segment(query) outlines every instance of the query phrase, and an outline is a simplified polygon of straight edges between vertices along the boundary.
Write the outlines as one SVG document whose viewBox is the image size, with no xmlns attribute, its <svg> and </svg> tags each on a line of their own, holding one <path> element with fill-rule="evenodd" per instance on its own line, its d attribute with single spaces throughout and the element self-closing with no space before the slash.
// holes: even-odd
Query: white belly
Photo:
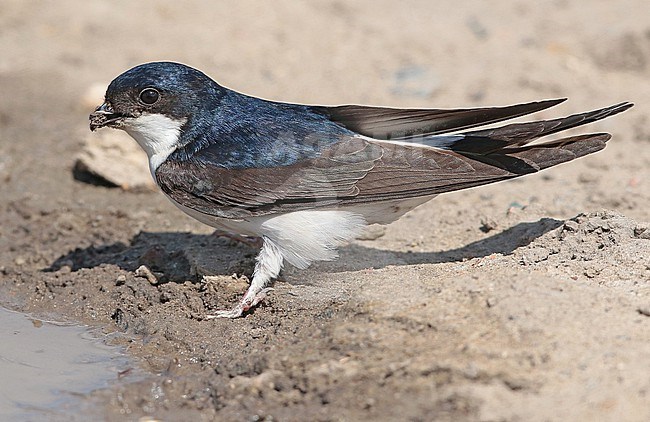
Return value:
<svg viewBox="0 0 650 422">
<path fill-rule="evenodd" d="M 338 257 L 337 248 L 342 245 L 358 237 L 369 223 L 387 224 L 397 219 L 411 209 L 431 199 L 433 197 L 421 197 L 408 200 L 394 201 L 337 209 L 318 209 L 304 210 L 280 214 L 271 214 L 240 219 L 227 219 L 208 215 L 184 206 L 169 198 L 177 207 L 190 216 L 207 225 L 237 234 L 267 238 L 273 242 L 287 261 L 298 268 L 305 268 L 315 261 L 329 261 Z"/>
</svg>

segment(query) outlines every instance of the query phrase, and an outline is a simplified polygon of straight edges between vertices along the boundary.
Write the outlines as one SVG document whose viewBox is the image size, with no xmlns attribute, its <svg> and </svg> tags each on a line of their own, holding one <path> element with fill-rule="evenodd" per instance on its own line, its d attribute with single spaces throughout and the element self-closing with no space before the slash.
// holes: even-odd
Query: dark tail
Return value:
<svg viewBox="0 0 650 422">
<path fill-rule="evenodd" d="M 611 135 L 607 133 L 596 133 L 564 138 L 546 143 L 517 147 L 509 147 L 493 152 L 485 154 L 471 154 L 461 153 L 469 158 L 504 169 L 511 173 L 513 177 L 536 172 L 604 149 Z"/>
<path fill-rule="evenodd" d="M 538 138 L 597 121 L 622 112 L 630 108 L 633 104 L 625 102 L 616 105 L 593 111 L 577 114 L 562 118 L 523 123 L 512 124 L 496 128 L 460 133 L 457 140 L 450 142 L 446 138 L 440 137 L 442 147 L 458 152 L 464 155 L 468 154 L 475 155 L 488 155 L 494 153 L 511 153 L 517 147 L 523 146 Z M 426 144 L 436 147 L 436 137 L 431 137 Z M 556 145 L 555 141 L 548 145 Z M 573 140 L 576 138 L 567 138 Z"/>
</svg>

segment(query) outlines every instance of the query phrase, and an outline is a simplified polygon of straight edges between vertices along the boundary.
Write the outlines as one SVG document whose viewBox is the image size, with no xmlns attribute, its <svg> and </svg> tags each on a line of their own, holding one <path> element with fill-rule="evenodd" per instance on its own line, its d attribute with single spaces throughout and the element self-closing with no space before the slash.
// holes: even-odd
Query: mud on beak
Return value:
<svg viewBox="0 0 650 422">
<path fill-rule="evenodd" d="M 120 113 L 116 113 L 108 102 L 105 102 L 96 108 L 94 112 L 89 115 L 90 124 L 89 124 L 91 132 L 96 130 L 96 129 L 108 126 L 109 127 L 119 127 L 126 116 Z"/>
</svg>

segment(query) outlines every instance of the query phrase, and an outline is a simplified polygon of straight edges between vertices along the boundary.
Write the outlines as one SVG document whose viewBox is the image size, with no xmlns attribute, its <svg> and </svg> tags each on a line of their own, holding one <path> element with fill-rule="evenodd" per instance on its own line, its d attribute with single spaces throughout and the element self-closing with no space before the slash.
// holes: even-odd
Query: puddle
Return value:
<svg viewBox="0 0 650 422">
<path fill-rule="evenodd" d="M 118 378 L 119 372 L 130 367 L 128 360 L 118 348 L 105 345 L 94 337 L 87 327 L 53 323 L 32 319 L 24 314 L 7 310 L 0 307 L 0 420 L 40 420 L 69 415 L 74 419 L 75 408 L 82 412 L 80 395 L 99 388 L 107 387 Z"/>
</svg>

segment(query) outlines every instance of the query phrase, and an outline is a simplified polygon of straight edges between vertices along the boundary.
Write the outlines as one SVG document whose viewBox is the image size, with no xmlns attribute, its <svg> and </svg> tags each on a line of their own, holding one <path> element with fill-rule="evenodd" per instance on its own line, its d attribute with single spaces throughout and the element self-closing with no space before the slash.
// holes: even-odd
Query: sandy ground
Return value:
<svg viewBox="0 0 650 422">
<path fill-rule="evenodd" d="M 285 2 L 45 2 L 4 0 L 0 12 L 0 294 L 3 304 L 21 310 L 94 325 L 116 336 L 145 376 L 122 378 L 113 388 L 97 391 L 85 398 L 101 420 L 136 420 L 147 415 L 163 420 L 453 420 L 457 421 L 650 420 L 650 226 L 650 27 L 646 0 L 438 2 L 342 1 Z M 269 300 L 243 319 L 202 321 L 204 313 L 233 304 L 244 291 L 256 250 L 210 235 L 210 229 L 185 217 L 155 191 L 132 192 L 75 181 L 72 169 L 86 134 L 92 84 L 105 84 L 130 66 L 157 59 L 181 61 L 202 69 L 226 86 L 266 98 L 304 103 L 357 103 L 421 107 L 502 105 L 546 98 L 569 97 L 571 101 L 534 117 L 554 117 L 626 101 L 636 102 L 636 108 L 584 130 L 612 132 L 614 138 L 604 152 L 527 178 L 438 197 L 387 228 L 383 236 L 343 247 L 340 260 L 301 271 L 288 268 Z M 162 276 L 155 285 L 134 273 L 142 263 Z"/>
</svg>

